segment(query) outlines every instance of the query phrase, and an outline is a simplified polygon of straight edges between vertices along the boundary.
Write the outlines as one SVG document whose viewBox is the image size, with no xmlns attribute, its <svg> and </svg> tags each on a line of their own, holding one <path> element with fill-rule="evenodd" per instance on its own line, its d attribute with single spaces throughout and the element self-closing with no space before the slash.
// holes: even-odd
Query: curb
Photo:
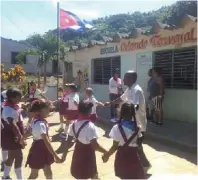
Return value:
<svg viewBox="0 0 198 180">
<path fill-rule="evenodd" d="M 174 140 L 161 135 L 150 132 L 147 131 L 145 134 L 145 141 L 150 140 L 152 140 L 163 144 L 169 146 L 173 147 L 177 149 L 179 149 L 183 151 L 186 151 L 190 153 L 197 154 L 197 147 L 196 145 L 194 146 L 188 144 L 182 143 L 184 142 L 176 141 Z M 106 120 L 100 117 L 99 118 L 99 124 L 105 125 L 109 127 L 110 128 L 112 127 L 112 123 L 110 121 L 106 121 Z"/>
</svg>

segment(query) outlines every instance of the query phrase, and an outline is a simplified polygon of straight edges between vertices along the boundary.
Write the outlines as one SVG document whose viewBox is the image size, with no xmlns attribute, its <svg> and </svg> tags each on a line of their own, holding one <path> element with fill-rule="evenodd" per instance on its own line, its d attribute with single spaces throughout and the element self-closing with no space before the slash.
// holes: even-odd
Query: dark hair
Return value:
<svg viewBox="0 0 198 180">
<path fill-rule="evenodd" d="M 29 82 L 30 86 L 31 86 L 37 83 L 33 82 L 35 81 L 31 81 Z"/>
<path fill-rule="evenodd" d="M 58 89 L 59 92 L 62 92 L 63 90 L 62 86 L 61 88 L 60 86 Z"/>
<path fill-rule="evenodd" d="M 131 120 L 133 119 L 135 123 L 135 129 L 137 129 L 137 124 L 135 114 L 135 108 L 133 104 L 129 103 L 123 103 L 121 107 L 120 113 L 120 117 L 119 124 L 122 120 L 123 119 L 127 120 Z"/>
<path fill-rule="evenodd" d="M 119 69 L 117 68 L 113 70 L 112 74 L 115 75 L 115 74 L 119 74 Z"/>
<path fill-rule="evenodd" d="M 43 100 L 37 100 L 33 101 L 29 109 L 30 112 L 38 112 L 45 108 L 48 108 L 48 104 L 49 106 L 48 102 L 47 102 Z"/>
<path fill-rule="evenodd" d="M 161 68 L 157 67 L 154 67 L 153 70 L 154 71 L 159 75 L 161 75 Z"/>
<path fill-rule="evenodd" d="M 15 88 L 9 88 L 6 92 L 6 96 L 8 101 L 12 99 L 13 98 L 17 98 L 15 97 L 20 96 L 21 98 L 22 95 L 21 91 L 19 89 Z"/>
<path fill-rule="evenodd" d="M 79 104 L 78 108 L 79 112 L 80 113 L 85 115 L 89 114 L 90 111 L 91 113 L 91 108 L 93 107 L 93 103 L 89 102 L 80 101 Z"/>
<path fill-rule="evenodd" d="M 147 72 L 152 73 L 153 69 L 149 69 L 149 71 Z"/>
<path fill-rule="evenodd" d="M 77 90 L 77 86 L 73 83 L 72 83 L 68 85 L 69 88 L 76 92 Z"/>
</svg>

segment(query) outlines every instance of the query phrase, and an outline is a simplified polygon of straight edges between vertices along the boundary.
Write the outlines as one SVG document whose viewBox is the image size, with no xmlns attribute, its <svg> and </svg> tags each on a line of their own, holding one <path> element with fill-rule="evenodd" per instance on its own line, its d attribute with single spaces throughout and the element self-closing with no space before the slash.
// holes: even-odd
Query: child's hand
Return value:
<svg viewBox="0 0 198 180">
<path fill-rule="evenodd" d="M 60 156 L 56 155 L 54 158 L 55 158 L 55 162 L 58 163 L 62 163 L 62 159 L 58 157 Z"/>
<path fill-rule="evenodd" d="M 66 156 L 64 154 L 61 159 L 61 163 L 62 163 L 66 160 Z"/>
<path fill-rule="evenodd" d="M 106 163 L 109 159 L 109 157 L 107 153 L 102 156 L 103 163 Z"/>
</svg>

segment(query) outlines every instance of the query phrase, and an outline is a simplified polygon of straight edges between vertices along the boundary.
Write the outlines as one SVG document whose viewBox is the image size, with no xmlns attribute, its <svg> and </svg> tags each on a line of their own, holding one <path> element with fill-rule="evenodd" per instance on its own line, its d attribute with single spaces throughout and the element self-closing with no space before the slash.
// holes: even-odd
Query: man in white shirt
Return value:
<svg viewBox="0 0 198 180">
<path fill-rule="evenodd" d="M 109 83 L 109 97 L 110 101 L 116 100 L 118 98 L 122 95 L 123 91 L 123 85 L 122 81 L 119 77 L 119 69 L 115 69 L 113 72 L 113 76 L 110 78 Z M 118 104 L 115 104 L 111 106 L 111 120 L 112 122 L 116 122 L 117 120 L 116 112 L 115 110 L 118 106 Z"/>
<path fill-rule="evenodd" d="M 142 143 L 146 129 L 147 124 L 146 111 L 146 107 L 144 95 L 142 88 L 137 84 L 137 73 L 134 71 L 131 70 L 126 73 L 125 72 L 124 80 L 124 84 L 128 87 L 122 96 L 121 96 L 115 100 L 114 100 L 110 102 L 106 102 L 105 105 L 108 106 L 121 103 L 122 102 L 128 102 L 133 104 L 136 105 L 136 117 L 137 123 L 141 128 L 142 135 L 143 135 L 140 143 L 139 144 L 139 152 L 140 158 L 144 167 L 144 168 L 148 168 L 151 166 L 145 155 L 143 151 Z"/>
</svg>

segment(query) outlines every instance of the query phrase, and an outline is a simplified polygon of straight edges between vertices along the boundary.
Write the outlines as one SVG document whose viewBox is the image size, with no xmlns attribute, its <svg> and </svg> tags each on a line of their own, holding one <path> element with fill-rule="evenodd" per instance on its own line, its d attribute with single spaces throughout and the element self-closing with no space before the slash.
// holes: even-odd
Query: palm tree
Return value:
<svg viewBox="0 0 198 180">
<path fill-rule="evenodd" d="M 52 60 L 57 60 L 56 56 L 57 52 L 57 37 L 51 34 L 46 34 L 42 36 L 39 34 L 34 34 L 32 35 L 26 39 L 26 42 L 34 48 L 27 50 L 23 51 L 16 56 L 18 57 L 16 57 L 19 63 L 23 61 L 24 57 L 28 55 L 38 55 L 39 57 L 38 66 L 39 68 L 44 67 L 44 84 L 46 84 L 46 83 L 47 63 Z M 61 47 L 64 47 L 64 44 L 62 40 L 60 40 Z"/>
</svg>

